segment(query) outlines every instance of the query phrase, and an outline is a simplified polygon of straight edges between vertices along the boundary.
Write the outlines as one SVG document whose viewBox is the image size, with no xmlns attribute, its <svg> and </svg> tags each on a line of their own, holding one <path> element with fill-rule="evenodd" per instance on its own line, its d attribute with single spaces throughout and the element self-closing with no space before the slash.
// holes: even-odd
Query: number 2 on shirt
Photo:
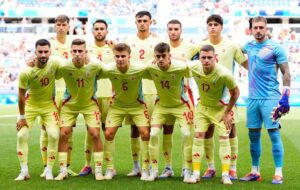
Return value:
<svg viewBox="0 0 300 190">
<path fill-rule="evenodd" d="M 145 54 L 145 50 L 141 49 L 139 52 L 140 56 L 139 54 L 139 59 L 145 59 L 144 54 Z"/>
</svg>

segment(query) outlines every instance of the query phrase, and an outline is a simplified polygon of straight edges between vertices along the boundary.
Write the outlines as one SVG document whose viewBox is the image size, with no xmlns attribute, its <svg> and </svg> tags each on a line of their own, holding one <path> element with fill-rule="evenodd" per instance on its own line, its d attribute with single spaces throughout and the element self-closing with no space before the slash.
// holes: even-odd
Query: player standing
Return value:
<svg viewBox="0 0 300 190">
<path fill-rule="evenodd" d="M 51 53 L 49 40 L 41 39 L 36 42 L 35 46 L 36 48 L 35 53 L 37 61 L 33 67 L 27 67 L 26 70 L 21 71 L 19 81 L 19 110 L 20 114 L 17 123 L 17 151 L 21 167 L 21 171 L 18 177 L 15 179 L 16 181 L 29 179 L 28 164 L 27 166 L 28 158 L 28 140 L 29 130 L 38 116 L 40 116 L 44 127 L 48 137 L 46 148 L 47 148 L 47 154 L 45 172 L 45 176 L 46 180 L 52 180 L 53 178 L 52 169 L 57 155 L 59 132 L 59 117 L 57 108 L 54 101 L 55 82 L 55 78 L 59 65 L 58 60 L 49 57 Z"/>
<path fill-rule="evenodd" d="M 106 42 L 106 37 L 108 33 L 108 25 L 106 21 L 101 19 L 97 19 L 93 24 L 93 32 L 94 40 L 88 47 L 88 52 L 90 57 L 98 59 L 104 64 L 112 62 L 114 57 L 112 49 Z M 105 131 L 105 122 L 109 106 L 111 103 L 113 94 L 112 87 L 111 83 L 109 79 L 99 79 L 97 82 L 97 90 L 96 94 L 99 105 L 99 107 L 101 114 L 102 130 Z M 91 160 L 91 155 L 93 151 L 93 145 L 91 137 L 87 131 L 85 139 L 85 165 L 79 174 L 80 176 L 84 176 L 92 173 L 92 167 L 90 166 Z"/>
<path fill-rule="evenodd" d="M 103 77 L 107 77 L 112 81 L 112 85 L 115 90 L 115 95 L 112 104 L 109 109 L 106 122 L 105 139 L 105 152 L 107 164 L 105 179 L 111 180 L 114 175 L 114 169 L 113 164 L 115 148 L 114 139 L 116 132 L 121 125 L 125 117 L 129 117 L 138 128 L 142 140 L 141 144 L 142 160 L 142 165 L 141 180 L 145 180 L 148 178 L 149 158 L 149 118 L 147 109 L 142 92 L 142 78 L 147 69 L 146 65 L 134 61 L 130 61 L 130 48 L 127 44 L 121 43 L 115 45 L 113 49 L 115 58 L 115 61 L 103 67 L 102 73 Z"/>
<path fill-rule="evenodd" d="M 97 102 L 95 95 L 96 88 L 95 87 L 96 81 L 100 73 L 102 65 L 97 61 L 92 60 L 87 62 L 87 50 L 85 41 L 81 39 L 72 40 L 71 51 L 73 59 L 67 62 L 59 68 L 58 74 L 58 78 L 62 77 L 66 84 L 66 90 L 61 110 L 61 124 L 59 146 L 59 155 L 60 173 L 54 180 L 62 180 L 68 177 L 67 170 L 67 162 L 68 140 L 72 131 L 72 127 L 76 126 L 76 120 L 80 112 L 84 117 L 87 129 L 93 141 L 95 169 L 95 176 L 96 180 L 103 180 L 104 178 L 102 172 L 103 149 L 100 134 L 100 125 L 101 121 L 99 108 Z"/>
<path fill-rule="evenodd" d="M 268 39 L 267 32 L 267 20 L 263 17 L 256 17 L 251 20 L 252 26 L 252 34 L 255 40 L 246 44 L 242 50 L 247 53 L 249 62 L 249 70 L 248 74 L 249 82 L 249 97 L 247 109 L 247 128 L 249 129 L 250 149 L 252 160 L 252 167 L 251 172 L 239 180 L 244 181 L 261 181 L 260 170 L 261 140 L 261 135 L 262 121 L 267 130 L 272 144 L 272 150 L 275 167 L 275 172 L 272 184 L 279 184 L 283 183 L 283 178 L 282 171 L 284 151 L 279 129 L 281 125 L 278 121 L 281 114 L 286 114 L 289 110 L 290 79 L 290 75 L 287 56 L 283 48 L 279 45 L 271 40 Z M 282 95 L 279 90 L 279 83 L 277 79 L 277 75 L 278 67 L 282 73 L 283 83 Z M 273 122 L 270 115 L 274 107 L 277 107 L 273 116 Z"/>
<path fill-rule="evenodd" d="M 150 31 L 150 27 L 152 23 L 152 17 L 149 11 L 139 11 L 135 16 L 135 22 L 137 29 L 137 34 L 134 36 L 127 39 L 125 43 L 129 45 L 131 49 L 131 60 L 139 62 L 146 64 L 153 59 L 153 49 L 156 44 L 160 42 L 160 39 L 151 35 Z M 140 147 L 139 133 L 137 128 L 133 125 L 131 129 L 131 145 L 132 155 L 134 163 L 134 167 L 132 171 L 127 176 L 135 176 L 140 175 L 139 155 Z M 143 87 L 143 92 L 145 101 L 147 105 L 148 112 L 150 118 L 151 117 L 157 93 L 153 81 L 146 79 L 142 79 Z"/>
<path fill-rule="evenodd" d="M 191 184 L 200 181 L 200 173 L 201 161 L 204 155 L 204 140 L 205 134 L 211 124 L 215 125 L 218 131 L 220 148 L 219 149 L 219 153 L 222 165 L 222 183 L 225 184 L 231 185 L 232 183 L 229 176 L 230 156 L 230 150 L 229 135 L 233 120 L 233 113 L 232 109 L 236 102 L 239 96 L 239 90 L 230 71 L 229 71 L 220 64 L 216 64 L 216 58 L 213 46 L 209 45 L 204 45 L 200 50 L 200 58 L 201 64 L 197 61 L 191 65 L 193 76 L 197 84 L 200 97 L 201 97 L 199 103 L 195 109 L 195 122 L 196 126 L 195 133 L 195 137 L 193 143 L 193 174 L 189 181 Z M 221 100 L 223 96 L 223 91 L 227 88 L 230 94 L 230 99 L 228 104 L 225 106 Z"/>
<path fill-rule="evenodd" d="M 215 50 L 216 62 L 217 64 L 221 64 L 227 68 L 233 75 L 236 64 L 237 63 L 241 65 L 247 69 L 247 60 L 243 54 L 242 50 L 237 44 L 225 37 L 221 35 L 223 28 L 223 18 L 219 15 L 212 15 L 207 18 L 206 22 L 207 24 L 208 38 L 200 43 L 200 47 L 208 44 L 213 46 Z M 213 139 L 214 127 L 213 123 L 208 129 L 205 135 L 205 152 L 208 165 L 208 168 L 202 177 L 206 179 L 209 179 L 215 176 L 216 172 L 214 162 L 214 141 Z M 236 166 L 238 155 L 238 141 L 236 129 L 235 125 L 236 125 L 238 121 L 238 117 L 236 107 L 233 108 L 234 117 L 234 121 L 232 125 L 229 137 L 231 150 L 231 161 L 229 174 L 232 181 L 237 179 L 236 170 Z M 230 97 L 228 91 L 224 91 L 224 95 L 221 102 L 227 105 Z"/>
<path fill-rule="evenodd" d="M 167 27 L 167 31 L 169 39 L 171 57 L 177 59 L 191 60 L 198 52 L 198 48 L 193 44 L 181 38 L 182 30 L 182 25 L 180 21 L 175 19 L 168 21 Z M 160 178 L 165 178 L 174 176 L 174 173 L 172 169 L 172 137 L 173 129 L 174 129 L 173 125 L 168 125 L 170 126 L 164 126 L 163 129 L 163 154 L 165 162 L 165 168 L 161 175 L 160 174 Z M 186 93 L 189 100 L 190 105 L 193 105 L 193 99 L 192 92 L 189 85 L 189 81 L 190 80 L 186 79 L 184 80 L 185 86 L 184 85 L 185 93 Z M 184 159 L 182 159 L 183 161 L 182 168 L 186 168 L 185 164 Z M 191 154 L 191 150 L 190 150 L 188 154 Z M 182 147 L 183 149 L 183 145 L 182 143 Z"/>
<path fill-rule="evenodd" d="M 56 36 L 51 38 L 50 37 L 51 49 L 52 55 L 54 55 L 62 58 L 67 60 L 70 56 L 70 49 L 72 40 L 68 35 L 69 27 L 70 29 L 69 22 L 70 20 L 68 16 L 64 15 L 60 15 L 55 18 L 55 24 Z M 63 79 L 60 79 L 55 81 L 55 101 L 58 107 L 60 113 L 60 111 L 63 97 L 65 90 L 65 84 Z M 42 128 L 40 138 L 40 148 L 43 162 L 44 166 L 46 165 L 47 161 L 47 149 L 48 139 L 46 131 L 45 131 L 43 125 Z M 72 149 L 73 145 L 73 140 L 72 135 L 69 139 L 68 164 L 68 174 L 71 176 L 77 176 L 78 174 L 72 171 L 70 167 Z M 45 177 L 45 172 L 44 172 L 39 176 L 44 177 Z"/>
<path fill-rule="evenodd" d="M 149 150 L 150 159 L 152 166 L 148 181 L 154 181 L 158 176 L 159 145 L 159 133 L 164 124 L 167 125 L 174 124 L 176 119 L 179 124 L 183 140 L 183 152 L 186 167 L 184 173 L 184 182 L 186 182 L 190 176 L 191 168 L 191 156 L 190 151 L 191 147 L 190 134 L 190 129 L 188 126 L 192 121 L 193 117 L 193 113 L 189 104 L 188 99 L 184 91 L 184 77 L 190 77 L 188 68 L 186 62 L 171 60 L 170 47 L 167 43 L 159 43 L 154 47 L 155 63 L 149 65 L 148 70 L 154 83 L 158 93 L 158 99 L 151 118 L 151 126 Z"/>
</svg>

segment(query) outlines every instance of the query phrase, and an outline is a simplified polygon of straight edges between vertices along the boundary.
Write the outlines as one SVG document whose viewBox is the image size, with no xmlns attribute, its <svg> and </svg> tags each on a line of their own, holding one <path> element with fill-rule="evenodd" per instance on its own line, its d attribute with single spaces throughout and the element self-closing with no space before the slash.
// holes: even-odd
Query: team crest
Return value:
<svg viewBox="0 0 300 190">
<path fill-rule="evenodd" d="M 172 74 L 171 77 L 174 81 L 176 77 L 176 75 L 174 74 Z"/>
<path fill-rule="evenodd" d="M 155 72 L 155 77 L 159 77 L 160 76 L 156 73 Z"/>
<path fill-rule="evenodd" d="M 135 80 L 137 78 L 135 76 L 131 76 L 131 80 Z"/>
</svg>

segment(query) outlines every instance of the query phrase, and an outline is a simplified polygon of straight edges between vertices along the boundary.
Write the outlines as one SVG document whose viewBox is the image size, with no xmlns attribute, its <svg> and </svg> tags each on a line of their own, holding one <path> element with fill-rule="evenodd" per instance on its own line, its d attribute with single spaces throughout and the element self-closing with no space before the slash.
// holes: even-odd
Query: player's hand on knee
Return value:
<svg viewBox="0 0 300 190">
<path fill-rule="evenodd" d="M 230 112 L 226 113 L 228 112 L 225 112 L 220 120 L 220 122 L 223 121 L 225 125 L 227 130 L 230 130 L 233 122 L 233 118 L 230 114 Z"/>
<path fill-rule="evenodd" d="M 26 119 L 19 119 L 16 124 L 16 127 L 17 131 L 21 131 L 19 130 L 23 127 L 28 127 L 28 125 Z"/>
</svg>

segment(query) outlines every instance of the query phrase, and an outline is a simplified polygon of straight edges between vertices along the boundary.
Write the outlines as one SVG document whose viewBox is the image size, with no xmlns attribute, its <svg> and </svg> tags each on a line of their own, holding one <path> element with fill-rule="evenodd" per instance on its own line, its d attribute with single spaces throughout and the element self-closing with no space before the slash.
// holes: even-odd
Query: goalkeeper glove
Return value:
<svg viewBox="0 0 300 190">
<path fill-rule="evenodd" d="M 279 102 L 279 104 L 276 108 L 275 106 L 272 113 L 271 112 L 272 116 L 272 120 L 274 121 L 278 121 L 281 117 L 283 115 L 287 114 L 289 111 L 290 110 L 289 99 L 290 90 L 289 87 L 284 87 L 283 94 Z"/>
</svg>

